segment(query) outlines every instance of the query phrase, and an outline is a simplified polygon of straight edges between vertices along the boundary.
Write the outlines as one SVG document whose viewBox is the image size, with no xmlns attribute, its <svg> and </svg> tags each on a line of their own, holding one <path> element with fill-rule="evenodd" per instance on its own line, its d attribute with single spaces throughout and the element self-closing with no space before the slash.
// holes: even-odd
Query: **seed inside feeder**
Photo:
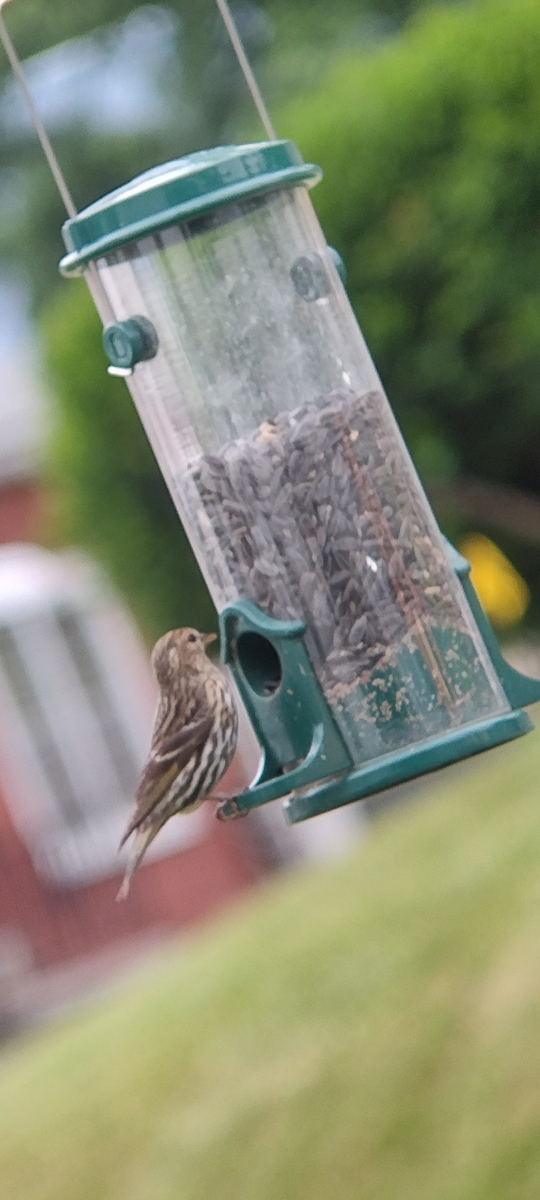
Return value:
<svg viewBox="0 0 540 1200">
<path fill-rule="evenodd" d="M 200 458 L 192 476 L 238 592 L 277 619 L 303 618 L 307 626 L 306 642 L 327 699 L 355 757 L 366 758 L 412 741 L 430 734 L 459 725 L 493 711 L 496 701 L 487 663 L 481 661 L 470 635 L 470 617 L 435 524 L 427 526 L 425 511 L 400 462 L 391 456 L 395 447 L 381 423 L 386 401 L 377 390 L 362 394 L 337 391 L 263 423 L 249 435 L 227 443 L 218 454 Z"/>
</svg>

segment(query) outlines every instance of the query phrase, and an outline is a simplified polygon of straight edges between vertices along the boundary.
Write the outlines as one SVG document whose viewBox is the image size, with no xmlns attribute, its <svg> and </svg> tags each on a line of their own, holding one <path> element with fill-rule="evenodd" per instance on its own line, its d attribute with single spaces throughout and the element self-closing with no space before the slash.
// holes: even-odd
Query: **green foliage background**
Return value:
<svg viewBox="0 0 540 1200">
<path fill-rule="evenodd" d="M 421 469 L 467 472 L 539 492 L 540 480 L 540 5 L 537 0 L 492 1 L 431 11 L 373 57 L 351 55 L 332 68 L 318 93 L 288 109 L 282 125 L 300 144 L 305 157 L 322 163 L 326 177 L 313 197 L 326 234 L 343 255 L 348 269 L 348 290 L 397 413 Z"/>
<path fill-rule="evenodd" d="M 275 115 L 280 133 L 295 138 L 306 157 L 322 164 L 326 177 L 312 195 L 328 239 L 339 249 L 347 264 L 349 293 L 418 467 L 424 479 L 474 476 L 540 494 L 540 0 L 482 0 L 422 11 L 400 34 L 362 51 L 357 48 L 334 59 L 317 89 L 299 97 Z M 47 307 L 44 325 L 61 416 L 54 452 L 54 475 L 67 537 L 91 545 L 106 561 L 151 633 L 173 620 L 208 621 L 208 598 L 121 385 L 108 382 L 97 330 L 90 332 L 90 307 L 81 289 L 66 283 Z M 539 551 L 504 535 L 497 538 L 532 586 L 537 606 L 540 595 Z M 121 437 L 110 435 L 121 424 Z M 293 7 L 298 21 L 302 4 Z"/>
</svg>

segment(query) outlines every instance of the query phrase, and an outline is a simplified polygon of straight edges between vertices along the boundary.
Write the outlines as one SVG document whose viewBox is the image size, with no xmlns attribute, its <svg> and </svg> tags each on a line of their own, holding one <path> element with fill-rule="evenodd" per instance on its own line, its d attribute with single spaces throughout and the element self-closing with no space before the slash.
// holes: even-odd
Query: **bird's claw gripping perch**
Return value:
<svg viewBox="0 0 540 1200">
<path fill-rule="evenodd" d="M 216 818 L 221 821 L 226 821 L 235 819 L 242 817 L 247 816 L 248 810 L 239 808 L 235 797 L 231 797 L 224 800 L 219 804 L 216 810 Z"/>
</svg>

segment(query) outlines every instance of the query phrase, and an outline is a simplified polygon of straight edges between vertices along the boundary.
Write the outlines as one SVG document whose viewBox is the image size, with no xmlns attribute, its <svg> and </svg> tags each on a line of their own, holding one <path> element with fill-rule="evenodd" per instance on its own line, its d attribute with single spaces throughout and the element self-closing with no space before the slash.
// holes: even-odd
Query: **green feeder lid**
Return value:
<svg viewBox="0 0 540 1200">
<path fill-rule="evenodd" d="M 87 263 L 126 243 L 143 237 L 169 225 L 188 220 L 224 204 L 284 187 L 302 184 L 310 187 L 321 178 L 322 172 L 316 165 L 304 163 L 294 142 L 282 140 L 235 146 L 225 146 L 197 152 L 149 170 L 91 205 L 63 225 L 63 235 L 68 253 L 60 264 L 62 273 L 69 274 L 84 268 Z"/>
</svg>

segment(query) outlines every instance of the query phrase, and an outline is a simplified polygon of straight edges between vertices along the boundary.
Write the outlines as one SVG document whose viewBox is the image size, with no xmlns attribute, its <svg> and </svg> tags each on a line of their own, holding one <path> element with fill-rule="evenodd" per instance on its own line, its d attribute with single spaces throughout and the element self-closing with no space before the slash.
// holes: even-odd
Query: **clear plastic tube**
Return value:
<svg viewBox="0 0 540 1200">
<path fill-rule="evenodd" d="M 295 188 L 240 202 L 131 244 L 98 262 L 99 274 L 117 320 L 143 314 L 155 325 L 160 347 L 155 359 L 139 364 L 128 384 L 217 606 L 243 596 L 277 618 L 303 617 L 307 625 L 307 644 L 324 692 L 356 762 L 360 762 L 509 708 L 447 555 L 439 530 L 415 472 L 305 190 Z"/>
</svg>

